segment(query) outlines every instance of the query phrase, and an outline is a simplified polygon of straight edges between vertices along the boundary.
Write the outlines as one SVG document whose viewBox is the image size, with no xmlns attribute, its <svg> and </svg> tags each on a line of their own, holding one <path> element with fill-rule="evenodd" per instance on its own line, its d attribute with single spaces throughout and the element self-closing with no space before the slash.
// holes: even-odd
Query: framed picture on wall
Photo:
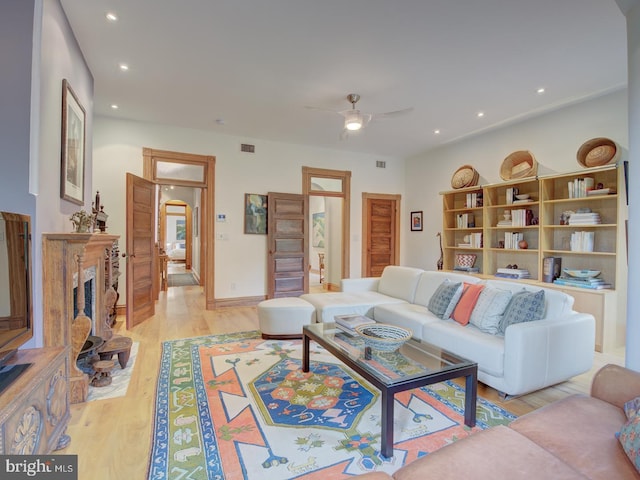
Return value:
<svg viewBox="0 0 640 480">
<path fill-rule="evenodd" d="M 423 212 L 421 211 L 414 211 L 412 212 L 411 213 L 411 231 L 422 231 L 423 229 Z"/>
<path fill-rule="evenodd" d="M 71 87 L 66 79 L 64 79 L 62 89 L 62 123 L 61 150 L 61 198 L 80 205 L 84 205 L 84 178 L 85 156 L 85 111 Z"/>
<path fill-rule="evenodd" d="M 244 234 L 267 234 L 267 195 L 253 194 L 246 193 L 245 198 Z"/>
</svg>

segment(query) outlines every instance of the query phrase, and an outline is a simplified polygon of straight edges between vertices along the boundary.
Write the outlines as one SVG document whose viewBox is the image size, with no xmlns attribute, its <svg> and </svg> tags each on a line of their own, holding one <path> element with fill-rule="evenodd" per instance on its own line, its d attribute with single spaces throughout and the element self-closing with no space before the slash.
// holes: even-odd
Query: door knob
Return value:
<svg viewBox="0 0 640 480">
<path fill-rule="evenodd" d="M 122 257 L 124 258 L 126 257 L 135 258 L 135 254 L 122 253 Z"/>
</svg>

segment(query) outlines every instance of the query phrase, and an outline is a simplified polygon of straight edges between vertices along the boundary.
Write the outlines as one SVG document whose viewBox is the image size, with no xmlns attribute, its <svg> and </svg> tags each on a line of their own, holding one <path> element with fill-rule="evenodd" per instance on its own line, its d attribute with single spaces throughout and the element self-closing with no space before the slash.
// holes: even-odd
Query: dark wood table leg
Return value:
<svg viewBox="0 0 640 480">
<path fill-rule="evenodd" d="M 382 409 L 381 416 L 381 454 L 386 458 L 393 458 L 393 444 L 394 446 L 393 437 L 393 425 L 394 395 L 387 393 L 386 389 L 381 389 L 381 405 Z"/>
<path fill-rule="evenodd" d="M 466 376 L 465 383 L 465 426 L 474 427 L 476 423 L 476 413 L 477 391 L 477 370 Z"/>
<path fill-rule="evenodd" d="M 303 341 L 302 364 L 302 372 L 309 372 L 309 358 L 310 342 L 310 338 L 303 330 Z"/>
</svg>

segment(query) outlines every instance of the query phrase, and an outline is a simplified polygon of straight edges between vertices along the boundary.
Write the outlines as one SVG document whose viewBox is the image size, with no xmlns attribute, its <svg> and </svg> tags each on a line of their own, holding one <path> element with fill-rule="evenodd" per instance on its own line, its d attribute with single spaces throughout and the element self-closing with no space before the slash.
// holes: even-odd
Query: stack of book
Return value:
<svg viewBox="0 0 640 480">
<path fill-rule="evenodd" d="M 498 268 L 495 274 L 496 277 L 511 279 L 524 279 L 531 278 L 529 271 L 526 269 L 499 268 Z"/>
<path fill-rule="evenodd" d="M 474 267 L 458 266 L 454 266 L 453 270 L 457 271 L 461 271 L 469 273 L 479 273 L 479 267 Z"/>
<path fill-rule="evenodd" d="M 334 319 L 338 328 L 342 330 L 351 335 L 356 335 L 355 329 L 357 326 L 371 324 L 375 323 L 374 320 L 365 316 L 356 314 L 351 314 L 347 315 L 338 315 L 334 316 Z"/>
<path fill-rule="evenodd" d="M 466 196 L 466 207 L 469 208 L 483 207 L 483 202 L 482 193 L 467 193 Z"/>
<path fill-rule="evenodd" d="M 483 244 L 482 243 L 482 233 L 472 233 L 467 235 L 468 241 L 464 243 L 459 243 L 457 247 L 464 248 L 482 248 Z"/>
<path fill-rule="evenodd" d="M 601 224 L 601 218 L 599 213 L 593 212 L 586 213 L 574 213 L 570 215 L 568 223 L 570 225 L 592 225 Z"/>
<path fill-rule="evenodd" d="M 504 232 L 504 249 L 519 249 L 518 242 L 523 239 L 523 233 L 515 232 Z"/>
<path fill-rule="evenodd" d="M 580 231 L 576 231 L 571 234 L 570 245 L 570 250 L 580 252 L 592 252 L 594 248 L 594 232 Z"/>
<path fill-rule="evenodd" d="M 458 214 L 456 218 L 457 218 L 457 228 L 471 228 L 475 227 L 474 215 L 471 213 L 464 213 L 462 214 Z"/>
<path fill-rule="evenodd" d="M 526 226 L 530 225 L 533 218 L 533 211 L 529 209 L 515 209 L 511 210 L 512 220 L 511 222 L 512 226 Z"/>
<path fill-rule="evenodd" d="M 580 278 L 563 275 L 555 279 L 553 283 L 560 285 L 591 289 L 608 289 L 613 288 L 611 284 L 606 282 L 601 278 Z"/>
<path fill-rule="evenodd" d="M 585 177 L 583 178 L 575 178 L 572 182 L 568 182 L 568 194 L 569 198 L 582 198 L 587 196 L 589 191 L 593 190 L 594 186 L 594 179 L 591 177 Z"/>
</svg>

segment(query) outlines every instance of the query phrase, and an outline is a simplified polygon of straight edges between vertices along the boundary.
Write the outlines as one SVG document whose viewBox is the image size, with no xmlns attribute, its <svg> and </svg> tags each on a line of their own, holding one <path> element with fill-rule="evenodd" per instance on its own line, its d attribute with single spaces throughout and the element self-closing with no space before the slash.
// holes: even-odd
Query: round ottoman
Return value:
<svg viewBox="0 0 640 480">
<path fill-rule="evenodd" d="M 315 322 L 315 309 L 313 305 L 308 302 L 297 297 L 284 297 L 265 300 L 259 303 L 257 308 L 259 323 L 259 327 L 262 333 L 262 338 L 267 339 L 279 339 L 302 338 L 302 327 Z"/>
</svg>

